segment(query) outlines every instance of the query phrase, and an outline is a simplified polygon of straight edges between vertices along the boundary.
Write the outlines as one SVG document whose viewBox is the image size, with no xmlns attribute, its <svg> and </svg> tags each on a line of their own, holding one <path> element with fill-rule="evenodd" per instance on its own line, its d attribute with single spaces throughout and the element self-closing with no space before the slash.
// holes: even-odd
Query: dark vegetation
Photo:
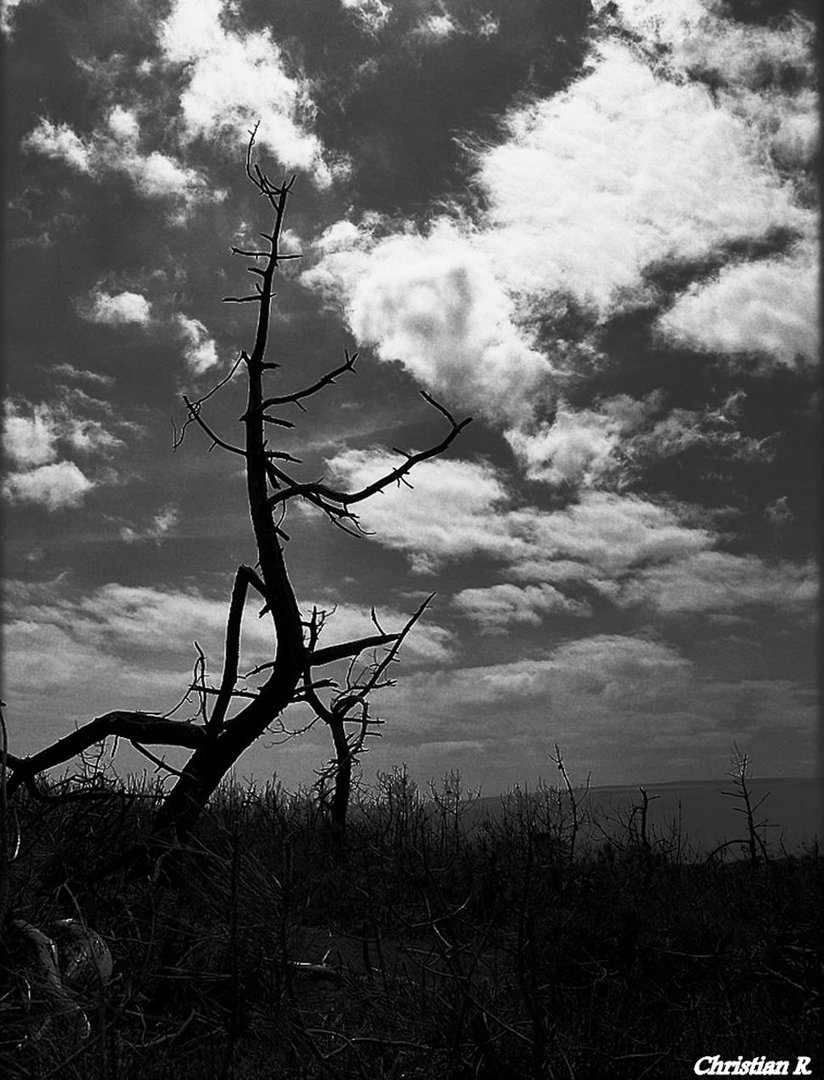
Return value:
<svg viewBox="0 0 824 1080">
<path fill-rule="evenodd" d="M 509 793 L 496 816 L 475 815 L 477 801 L 452 774 L 424 793 L 400 769 L 380 777 L 376 790 L 355 793 L 345 849 L 337 842 L 316 797 L 279 788 L 243 789 L 225 781 L 194 829 L 173 874 L 143 878 L 108 872 L 112 858 L 150 831 L 159 795 L 146 785 L 119 792 L 98 777 L 95 798 L 44 802 L 21 790 L 6 818 L 5 911 L 40 926 L 63 916 L 81 920 L 104 935 L 114 957 L 114 978 L 80 998 L 92 1030 L 84 1040 L 51 1023 L 34 974 L 16 961 L 8 933 L 0 962 L 0 1075 L 17 1078 L 274 1078 L 418 1078 L 422 1080 L 673 1077 L 690 1075 L 698 1056 L 816 1056 L 821 965 L 816 940 L 823 865 L 817 847 L 790 856 L 768 844 L 740 773 L 730 789 L 741 815 L 735 842 L 700 858 L 675 824 L 660 833 L 648 827 L 645 792 L 610 825 L 608 843 L 583 840 L 588 793 L 567 786 Z"/>
</svg>

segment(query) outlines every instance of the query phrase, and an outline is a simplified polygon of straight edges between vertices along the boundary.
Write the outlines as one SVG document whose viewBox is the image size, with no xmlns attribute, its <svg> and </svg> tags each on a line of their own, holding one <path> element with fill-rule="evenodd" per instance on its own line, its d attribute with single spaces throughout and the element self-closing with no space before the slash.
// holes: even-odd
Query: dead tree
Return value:
<svg viewBox="0 0 824 1080">
<path fill-rule="evenodd" d="M 246 176 L 273 213 L 272 227 L 260 249 L 232 248 L 233 253 L 251 260 L 247 269 L 255 279 L 253 292 L 224 298 L 225 302 L 256 307 L 254 339 L 250 350 L 242 350 L 229 374 L 200 399 L 183 396 L 187 417 L 177 443 L 192 424 L 204 433 L 212 445 L 244 461 L 247 500 L 257 552 L 257 564 L 238 566 L 229 604 L 222 675 L 217 687 L 206 684 L 205 659 L 201 654 L 189 692 L 196 696 L 199 716 L 192 722 L 149 713 L 116 710 L 99 717 L 28 758 L 5 753 L 7 797 L 23 785 L 36 792 L 38 778 L 44 771 L 66 763 L 111 736 L 123 739 L 159 764 L 160 760 L 150 747 L 183 747 L 192 752 L 160 807 L 153 826 L 156 840 L 170 842 L 187 836 L 231 765 L 295 702 L 307 703 L 330 732 L 335 752 L 328 770 L 334 786 L 329 815 L 338 834 L 345 825 L 353 765 L 379 720 L 370 713 L 370 694 L 388 683 L 387 670 L 429 601 L 425 601 L 398 632 L 385 632 L 373 614 L 375 634 L 323 647 L 319 640 L 328 614 L 315 610 L 307 620 L 302 616 L 286 564 L 284 520 L 294 501 L 309 502 L 345 533 L 362 535 L 355 507 L 393 484 L 401 484 L 417 464 L 444 453 L 470 419 L 456 421 L 448 410 L 423 390 L 420 394 L 448 426 L 443 439 L 423 451 L 400 454 L 397 466 L 359 490 L 340 490 L 320 480 L 306 480 L 292 474 L 301 460 L 271 446 L 267 434 L 295 426 L 280 413 L 289 406 L 304 409 L 303 402 L 353 370 L 358 355 L 345 354 L 344 362 L 309 386 L 286 393 L 270 394 L 267 384 L 281 365 L 268 358 L 273 285 L 280 263 L 300 256 L 280 251 L 285 214 L 295 178 L 276 185 L 252 158 L 256 134 L 252 131 L 246 157 Z M 240 635 L 248 590 L 258 593 L 273 630 L 271 660 L 250 672 L 266 678 L 259 686 L 239 688 Z M 218 434 L 204 416 L 208 400 L 232 378 L 239 367 L 245 374 L 247 394 L 242 439 L 236 444 Z M 350 661 L 344 685 L 324 676 L 323 669 L 340 661 Z"/>
</svg>

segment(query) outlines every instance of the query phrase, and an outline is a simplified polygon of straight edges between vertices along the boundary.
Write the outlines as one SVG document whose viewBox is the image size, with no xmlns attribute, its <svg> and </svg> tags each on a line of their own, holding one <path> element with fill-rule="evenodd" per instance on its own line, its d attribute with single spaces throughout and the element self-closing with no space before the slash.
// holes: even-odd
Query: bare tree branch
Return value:
<svg viewBox="0 0 824 1080">
<path fill-rule="evenodd" d="M 335 383 L 338 376 L 347 372 L 354 372 L 354 366 L 359 353 L 350 354 L 345 349 L 345 362 L 323 376 L 316 382 L 308 387 L 290 394 L 265 399 L 262 404 L 262 408 L 293 403 L 300 405 L 301 400 L 318 392 L 326 387 Z"/>
<path fill-rule="evenodd" d="M 265 597 L 265 587 L 256 573 L 249 566 L 241 565 L 236 574 L 231 597 L 229 614 L 227 619 L 224 664 L 222 679 L 216 702 L 206 726 L 210 737 L 214 738 L 221 729 L 237 683 L 242 619 L 248 588 L 251 583 Z"/>
<path fill-rule="evenodd" d="M 213 445 L 216 445 L 232 453 L 245 457 L 247 452 L 241 448 L 232 445 L 219 437 L 206 423 L 202 418 L 200 414 L 200 404 L 192 401 L 184 394 L 183 399 L 189 413 L 190 419 L 199 425 L 213 442 Z"/>
<path fill-rule="evenodd" d="M 96 718 L 36 754 L 20 758 L 7 757 L 7 766 L 13 772 L 8 784 L 9 795 L 28 778 L 64 763 L 110 736 L 119 736 L 136 742 L 196 749 L 204 745 L 206 734 L 202 726 L 175 721 L 140 712 L 114 711 Z"/>
<path fill-rule="evenodd" d="M 309 655 L 309 663 L 313 666 L 328 664 L 344 658 L 356 656 L 367 649 L 378 647 L 390 644 L 399 638 L 401 634 L 381 634 L 345 642 L 316 651 Z"/>
<path fill-rule="evenodd" d="M 406 455 L 404 462 L 393 470 L 355 492 L 345 492 L 328 487 L 321 482 L 299 483 L 282 470 L 276 469 L 278 477 L 287 487 L 269 498 L 270 508 L 299 494 L 308 498 L 314 497 L 330 504 L 336 504 L 341 508 L 345 508 L 369 498 L 395 482 L 401 481 L 415 466 L 433 457 L 443 454 L 457 436 L 472 420 L 468 417 L 458 423 L 447 409 L 424 390 L 420 394 L 430 405 L 445 416 L 451 425 L 451 429 L 441 442 L 422 451 Z"/>
</svg>

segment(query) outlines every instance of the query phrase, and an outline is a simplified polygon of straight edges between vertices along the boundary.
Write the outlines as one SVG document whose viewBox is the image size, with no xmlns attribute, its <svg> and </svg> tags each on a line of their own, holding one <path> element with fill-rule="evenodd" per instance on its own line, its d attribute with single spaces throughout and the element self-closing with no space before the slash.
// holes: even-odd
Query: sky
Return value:
<svg viewBox="0 0 824 1080">
<path fill-rule="evenodd" d="M 246 288 L 245 262 L 231 254 L 271 225 L 242 168 L 250 128 L 259 123 L 256 154 L 272 176 L 296 176 L 283 245 L 303 257 L 284 264 L 272 319 L 273 393 L 308 385 L 357 350 L 358 366 L 294 414 L 278 445 L 303 460 L 301 476 L 357 486 L 445 435 L 443 419 L 417 393 L 424 388 L 469 425 L 446 453 L 361 507 L 365 537 L 351 539 L 309 508 L 289 510 L 287 560 L 302 611 L 329 610 L 326 644 L 370 632 L 373 605 L 383 627 L 397 630 L 426 594 L 437 593 L 372 710 L 386 721 L 362 763 L 365 780 L 404 762 L 420 783 L 455 772 L 488 795 L 549 776 L 557 743 L 573 779 L 604 786 L 724 777 L 735 743 L 762 777 L 818 775 L 816 661 L 819 525 L 816 4 L 696 0 L 115 0 L 15 0 L 3 8 L 4 66 L 4 693 L 11 751 L 26 754 L 112 708 L 167 712 L 187 691 L 199 646 L 216 681 L 234 569 L 256 559 L 239 466 L 193 430 L 174 448 L 185 414 L 180 395 L 200 396 L 225 377 L 253 334 L 253 307 L 220 302 Z M 321 725 L 289 739 L 308 719 L 298 708 L 240 760 L 239 775 L 309 786 L 332 752 Z M 207 403 L 209 424 L 236 439 L 244 387 L 237 376 Z M 271 656 L 271 627 L 248 605 L 242 656 L 247 669 Z"/>
</svg>

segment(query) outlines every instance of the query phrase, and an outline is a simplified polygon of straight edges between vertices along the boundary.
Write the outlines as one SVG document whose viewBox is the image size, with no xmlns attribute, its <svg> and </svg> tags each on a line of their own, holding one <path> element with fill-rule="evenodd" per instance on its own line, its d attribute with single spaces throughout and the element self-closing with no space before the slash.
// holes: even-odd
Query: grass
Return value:
<svg viewBox="0 0 824 1080">
<path fill-rule="evenodd" d="M 562 791 L 511 792 L 496 817 L 480 817 L 454 775 L 425 797 L 398 769 L 354 805 L 346 851 L 333 847 L 316 804 L 307 794 L 224 786 L 171 874 L 138 881 L 104 871 L 118 854 L 146 834 L 157 795 L 148 789 L 103 793 L 99 799 L 47 805 L 22 797 L 14 809 L 23 846 L 6 869 L 6 912 L 41 927 L 54 918 L 77 917 L 105 936 L 115 959 L 115 975 L 108 988 L 91 991 L 81 1003 L 92 1029 L 85 1041 L 44 1018 L 49 1012 L 5 932 L 0 964 L 0 1075 L 16 1078 L 314 1080 L 321 1077 L 408 1080 L 499 1080 L 559 1078 L 626 1080 L 688 1076 L 700 1056 L 790 1058 L 819 1050 L 821 958 L 817 946 L 823 864 L 817 849 L 730 861 L 728 848 L 709 860 L 698 859 L 674 825 L 664 836 L 648 835 L 631 812 L 606 847 L 587 848 Z"/>
</svg>

